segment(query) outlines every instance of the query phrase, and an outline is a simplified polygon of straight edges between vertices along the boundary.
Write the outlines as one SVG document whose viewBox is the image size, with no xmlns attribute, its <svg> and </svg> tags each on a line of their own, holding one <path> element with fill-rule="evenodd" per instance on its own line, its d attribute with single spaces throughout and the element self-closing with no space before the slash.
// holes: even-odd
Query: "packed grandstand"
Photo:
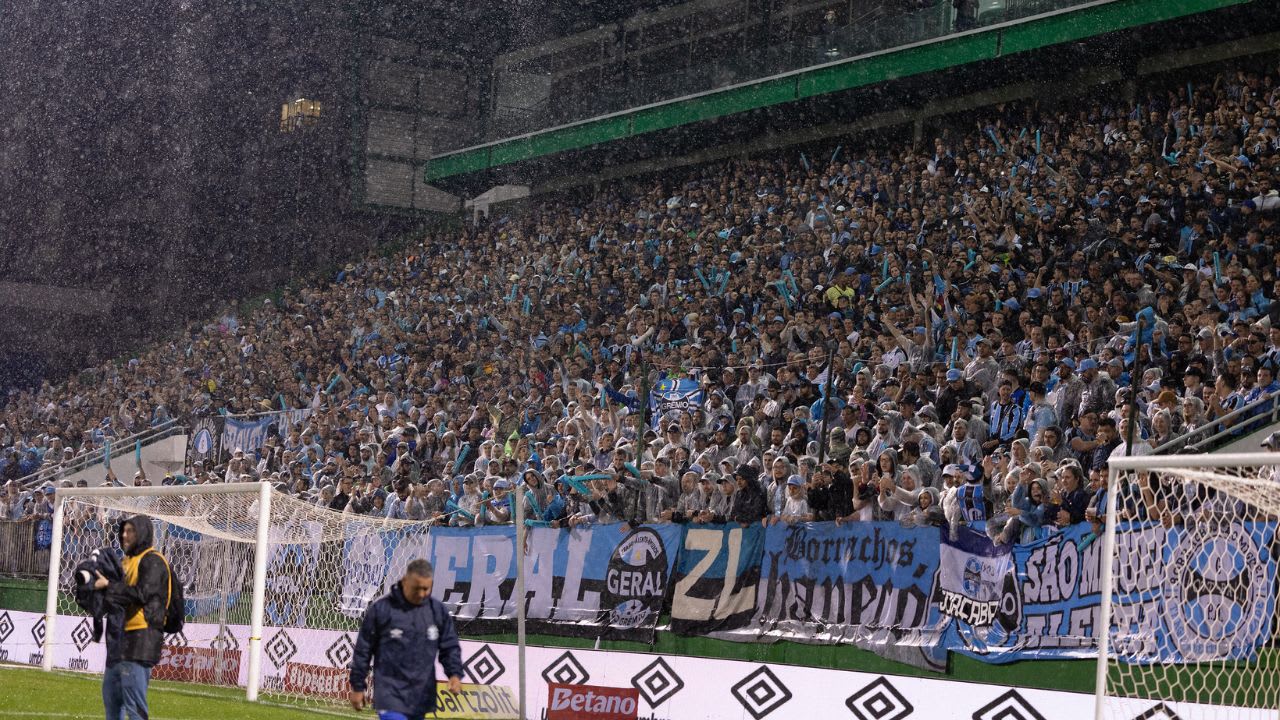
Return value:
<svg viewBox="0 0 1280 720">
<path fill-rule="evenodd" d="M 48 515 L 58 484 L 114 440 L 172 420 L 271 418 L 261 446 L 225 447 L 164 478 L 138 476 L 133 484 L 262 481 L 338 512 L 462 525 L 510 523 L 512 489 L 524 488 L 537 525 L 890 520 L 955 526 L 982 520 L 998 542 L 1031 541 L 1073 524 L 1098 522 L 1109 456 L 1178 449 L 1175 440 L 1194 428 L 1250 430 L 1271 411 L 1280 359 L 1279 133 L 1280 73 L 1251 66 L 1140 98 L 1050 111 L 1023 103 L 989 110 L 982 122 L 923 143 L 802 153 L 726 163 L 612 186 L 587 200 L 557 199 L 351 263 L 324 285 L 291 290 L 241 315 L 231 312 L 122 361 L 95 367 L 64 383 L 10 393 L 0 414 L 0 514 L 11 520 Z M 1177 522 L 1180 509 L 1131 489 L 1121 507 L 1130 517 Z"/>
</svg>

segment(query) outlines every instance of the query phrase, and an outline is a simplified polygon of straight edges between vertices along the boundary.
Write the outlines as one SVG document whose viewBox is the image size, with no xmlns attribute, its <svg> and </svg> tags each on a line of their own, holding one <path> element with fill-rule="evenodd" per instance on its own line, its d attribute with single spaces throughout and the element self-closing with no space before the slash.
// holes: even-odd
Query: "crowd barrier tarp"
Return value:
<svg viewBox="0 0 1280 720">
<path fill-rule="evenodd" d="M 665 598 L 682 535 L 681 526 L 661 525 L 628 528 L 620 523 L 581 529 L 530 528 L 526 537 L 525 559 L 528 630 L 550 634 L 628 639 L 651 639 Z M 433 594 L 454 613 L 460 632 L 474 634 L 511 631 L 515 617 L 515 534 L 512 526 L 475 528 L 437 528 L 418 530 L 368 530 L 346 541 L 340 609 L 351 617 L 360 616 L 370 600 L 388 591 L 412 558 L 427 557 L 434 566 Z"/>
</svg>

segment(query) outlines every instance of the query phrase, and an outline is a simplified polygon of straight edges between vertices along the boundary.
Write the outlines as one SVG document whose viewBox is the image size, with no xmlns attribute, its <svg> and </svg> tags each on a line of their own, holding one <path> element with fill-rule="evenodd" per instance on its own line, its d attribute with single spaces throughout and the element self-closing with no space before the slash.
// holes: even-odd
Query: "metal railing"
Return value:
<svg viewBox="0 0 1280 720">
<path fill-rule="evenodd" d="M 48 576 L 50 548 L 37 549 L 37 533 L 40 523 L 40 519 L 32 517 L 19 520 L 0 520 L 0 577 L 44 578 Z"/>
<path fill-rule="evenodd" d="M 103 463 L 105 450 L 101 448 L 96 448 L 90 451 L 80 453 L 71 460 L 43 467 L 17 480 L 22 488 L 30 490 L 45 482 L 53 482 L 74 474 L 94 465 Z M 185 428 L 179 425 L 175 419 L 171 419 L 126 437 L 111 440 L 110 459 L 114 459 L 133 452 L 139 442 L 144 446 L 183 432 Z"/>
<path fill-rule="evenodd" d="M 1280 421 L 1280 393 L 1270 393 L 1262 396 L 1253 402 L 1164 443 L 1154 449 L 1151 454 L 1207 453 L 1240 439 L 1266 426 Z"/>
</svg>

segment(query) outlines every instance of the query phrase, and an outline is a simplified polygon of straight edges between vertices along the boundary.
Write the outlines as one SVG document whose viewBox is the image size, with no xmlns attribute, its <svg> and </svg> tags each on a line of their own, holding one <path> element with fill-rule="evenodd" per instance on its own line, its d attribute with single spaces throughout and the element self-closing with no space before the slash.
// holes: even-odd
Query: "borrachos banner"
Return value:
<svg viewBox="0 0 1280 720">
<path fill-rule="evenodd" d="M 596 637 L 601 636 L 650 640 L 660 614 L 683 531 L 680 525 L 657 525 L 628 529 L 620 523 L 575 529 L 530 528 L 525 559 L 529 627 L 532 632 Z M 514 626 L 515 534 L 512 525 L 478 528 L 367 530 L 345 542 L 340 610 L 352 617 L 360 617 L 369 602 L 390 589 L 411 557 L 426 557 L 435 568 L 433 594 L 454 614 L 461 634 L 507 632 Z"/>
<path fill-rule="evenodd" d="M 545 718 L 549 720 L 636 720 L 639 704 L 639 691 L 634 688 L 618 688 L 598 686 L 549 683 L 548 688 L 548 703 Z"/>
<path fill-rule="evenodd" d="M 860 522 L 856 523 L 803 523 L 770 526 L 764 534 L 764 546 L 755 611 L 749 623 L 739 628 L 711 633 L 714 637 L 738 641 L 788 641 L 826 644 L 851 643 L 893 660 L 945 672 L 947 653 L 917 636 L 923 632 L 926 639 L 937 637 L 930 622 L 930 596 L 938 563 L 938 536 L 934 528 L 906 528 L 894 522 Z"/>
</svg>

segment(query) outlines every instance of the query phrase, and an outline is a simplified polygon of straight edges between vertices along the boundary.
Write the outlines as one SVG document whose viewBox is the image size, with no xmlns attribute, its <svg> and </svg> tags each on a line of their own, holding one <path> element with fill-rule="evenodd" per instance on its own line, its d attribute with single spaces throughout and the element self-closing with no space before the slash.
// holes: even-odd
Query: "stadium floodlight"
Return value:
<svg viewBox="0 0 1280 720">
<path fill-rule="evenodd" d="M 1280 558 L 1277 519 L 1280 515 L 1280 453 L 1139 456 L 1110 459 L 1105 528 L 1103 535 L 1100 615 L 1095 625 L 1098 641 L 1095 719 L 1132 718 L 1277 718 L 1280 705 L 1280 654 L 1276 648 L 1277 563 Z"/>
</svg>

